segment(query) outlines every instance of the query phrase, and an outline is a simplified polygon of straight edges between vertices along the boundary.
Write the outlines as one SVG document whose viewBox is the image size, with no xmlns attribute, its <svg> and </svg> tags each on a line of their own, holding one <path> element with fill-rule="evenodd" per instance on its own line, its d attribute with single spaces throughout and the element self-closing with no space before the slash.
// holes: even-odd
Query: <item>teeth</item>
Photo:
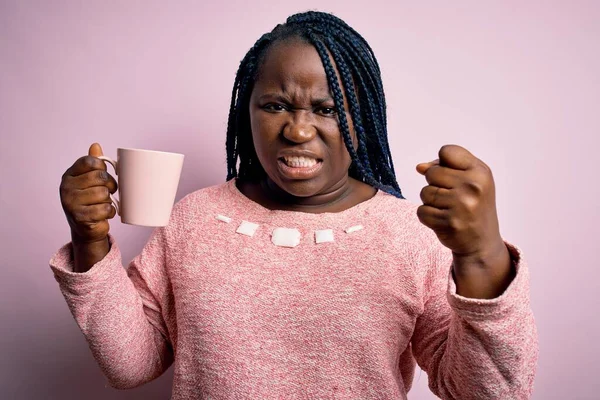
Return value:
<svg viewBox="0 0 600 400">
<path fill-rule="evenodd" d="M 298 168 L 307 168 L 316 165 L 317 161 L 316 159 L 308 157 L 303 157 L 287 156 L 289 157 L 284 157 L 284 160 L 287 165 L 291 167 Z"/>
</svg>

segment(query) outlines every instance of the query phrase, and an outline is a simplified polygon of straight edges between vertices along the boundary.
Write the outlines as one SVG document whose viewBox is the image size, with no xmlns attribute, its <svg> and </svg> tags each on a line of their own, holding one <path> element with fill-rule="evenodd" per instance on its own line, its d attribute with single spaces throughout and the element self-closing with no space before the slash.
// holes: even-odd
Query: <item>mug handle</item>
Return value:
<svg viewBox="0 0 600 400">
<path fill-rule="evenodd" d="M 117 161 L 105 156 L 98 156 L 97 158 L 106 162 L 107 162 L 112 165 L 115 171 L 115 174 L 118 175 L 118 166 Z M 110 194 L 110 198 L 115 209 L 117 214 L 120 215 L 120 204 L 119 200 L 115 198 L 112 194 Z"/>
</svg>

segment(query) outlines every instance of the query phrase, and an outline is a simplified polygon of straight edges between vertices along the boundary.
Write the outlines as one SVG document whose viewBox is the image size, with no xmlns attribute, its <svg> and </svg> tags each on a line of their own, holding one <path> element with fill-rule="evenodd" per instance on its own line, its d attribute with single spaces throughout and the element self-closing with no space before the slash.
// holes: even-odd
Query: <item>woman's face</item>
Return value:
<svg viewBox="0 0 600 400">
<path fill-rule="evenodd" d="M 352 162 L 340 132 L 333 98 L 330 93 L 324 68 L 316 49 L 311 45 L 297 39 L 274 43 L 268 51 L 259 72 L 250 100 L 250 117 L 253 140 L 258 158 L 269 178 L 280 188 L 293 196 L 306 197 L 329 193 L 344 188 L 348 183 L 348 168 Z M 354 140 L 354 132 L 346 103 L 345 110 Z"/>
</svg>

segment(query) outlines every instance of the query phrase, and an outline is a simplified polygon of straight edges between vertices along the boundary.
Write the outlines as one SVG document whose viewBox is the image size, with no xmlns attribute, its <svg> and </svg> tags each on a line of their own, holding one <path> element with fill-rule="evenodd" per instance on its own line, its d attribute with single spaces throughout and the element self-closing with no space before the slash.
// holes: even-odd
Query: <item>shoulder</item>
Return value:
<svg viewBox="0 0 600 400">
<path fill-rule="evenodd" d="M 203 224 L 210 218 L 215 218 L 218 207 L 224 203 L 229 203 L 233 202 L 233 194 L 230 187 L 231 182 L 227 182 L 210 186 L 192 192 L 186 195 L 174 204 L 167 230 L 173 232 L 182 232 L 189 231 L 190 228 L 199 226 Z"/>
<path fill-rule="evenodd" d="M 381 192 L 376 195 L 380 198 L 375 207 L 370 210 L 371 216 L 378 221 L 378 223 L 388 227 L 392 229 L 405 231 L 410 230 L 421 229 L 421 224 L 417 216 L 417 210 L 420 205 L 407 199 L 401 199 L 385 192 Z"/>
<path fill-rule="evenodd" d="M 437 237 L 433 231 L 421 223 L 417 215 L 417 210 L 421 204 L 405 199 L 400 199 L 392 195 L 385 193 L 378 194 L 381 198 L 376 207 L 370 211 L 380 233 L 395 239 L 393 242 L 398 243 L 404 247 L 408 246 L 418 252 L 438 251 L 439 243 Z"/>
<path fill-rule="evenodd" d="M 405 259 L 422 282 L 432 279 L 440 279 L 440 283 L 446 281 L 451 264 L 451 251 L 441 244 L 434 231 L 420 222 L 417 213 L 420 204 L 385 194 L 377 209 L 377 233 L 380 238 L 385 238 L 385 246 L 389 248 L 391 252 Z"/>
<path fill-rule="evenodd" d="M 186 214 L 191 212 L 195 212 L 207 210 L 207 208 L 214 208 L 217 203 L 221 201 L 225 201 L 233 196 L 230 188 L 231 182 L 226 182 L 199 189 L 188 194 L 176 203 L 173 208 L 173 214 Z"/>
</svg>

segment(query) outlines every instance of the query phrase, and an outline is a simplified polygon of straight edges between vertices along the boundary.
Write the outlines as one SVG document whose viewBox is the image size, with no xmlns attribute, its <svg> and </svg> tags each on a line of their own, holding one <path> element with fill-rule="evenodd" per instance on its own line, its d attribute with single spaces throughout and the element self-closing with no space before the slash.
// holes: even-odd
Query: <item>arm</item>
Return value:
<svg viewBox="0 0 600 400">
<path fill-rule="evenodd" d="M 162 312 L 164 298 L 168 298 L 164 270 L 166 263 L 164 234 L 162 229 L 157 229 L 142 252 L 131 264 L 127 271 L 122 267 L 120 251 L 111 236 L 110 251 L 88 271 L 81 273 L 74 272 L 73 249 L 71 244 L 64 246 L 52 259 L 50 264 L 60 288 L 77 323 L 85 337 L 96 360 L 112 386 L 121 389 L 136 387 L 159 376 L 169 367 L 173 360 L 173 355 L 167 327 Z"/>
<path fill-rule="evenodd" d="M 110 249 L 110 245 L 108 237 L 104 239 L 95 242 L 89 243 L 79 241 L 76 234 L 72 231 L 72 239 L 71 243 L 72 249 L 73 267 L 73 271 L 79 273 L 87 272 L 90 268 L 105 257 L 108 253 Z"/>
<path fill-rule="evenodd" d="M 474 299 L 457 295 L 456 285 L 451 273 L 452 252 L 439 245 L 432 258 L 432 267 L 425 283 L 426 289 L 424 311 L 417 321 L 412 340 L 414 355 L 419 365 L 428 374 L 430 390 L 443 399 L 526 399 L 531 395 L 538 354 L 538 341 L 534 319 L 529 303 L 529 276 L 527 266 L 517 248 L 508 245 L 515 272 L 514 279 L 500 296 L 492 299 Z"/>
</svg>

